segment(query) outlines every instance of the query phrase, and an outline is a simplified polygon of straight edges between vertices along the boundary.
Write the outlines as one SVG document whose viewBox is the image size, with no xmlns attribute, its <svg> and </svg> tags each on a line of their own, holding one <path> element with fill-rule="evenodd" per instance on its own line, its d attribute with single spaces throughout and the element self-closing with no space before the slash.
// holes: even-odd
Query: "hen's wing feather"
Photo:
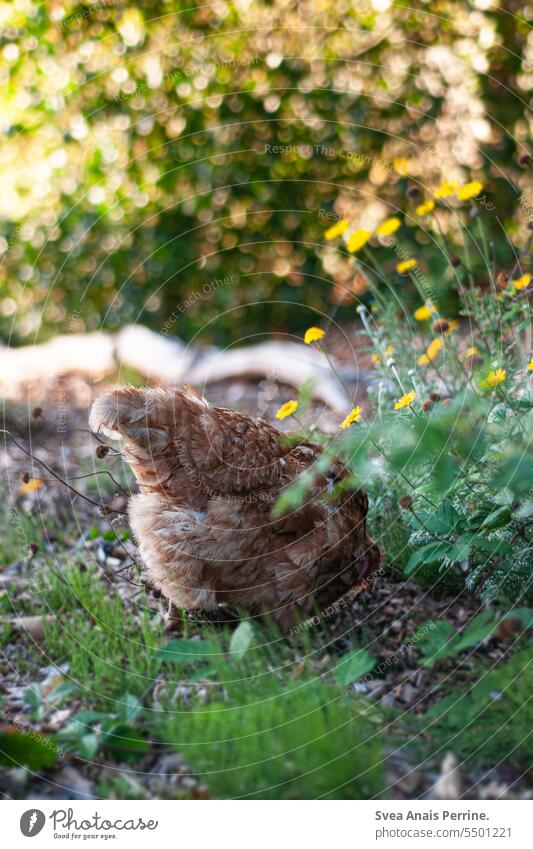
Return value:
<svg viewBox="0 0 533 849">
<path fill-rule="evenodd" d="M 96 401 L 91 412 L 90 425 L 95 432 L 102 431 L 110 436 L 123 438 L 125 458 L 141 482 L 152 487 L 160 486 L 174 494 L 186 491 L 195 494 L 204 489 L 206 496 L 238 494 L 273 488 L 278 485 L 282 472 L 281 459 L 286 452 L 279 432 L 262 420 L 221 408 L 210 408 L 206 401 L 188 390 L 121 388 L 106 391 Z"/>
</svg>

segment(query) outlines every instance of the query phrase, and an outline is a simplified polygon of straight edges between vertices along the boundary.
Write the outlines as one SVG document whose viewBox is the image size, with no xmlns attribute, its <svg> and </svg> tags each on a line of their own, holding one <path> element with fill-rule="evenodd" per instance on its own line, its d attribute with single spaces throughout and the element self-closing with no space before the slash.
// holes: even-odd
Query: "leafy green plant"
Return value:
<svg viewBox="0 0 533 849">
<path fill-rule="evenodd" d="M 486 610 L 471 620 L 465 629 L 459 634 L 455 633 L 452 623 L 445 621 L 430 621 L 423 624 L 414 635 L 413 640 L 421 649 L 421 666 L 432 666 L 439 661 L 453 657 L 465 650 L 480 644 L 492 634 L 497 626 L 491 611 Z"/>
<path fill-rule="evenodd" d="M 84 758 L 93 759 L 101 749 L 116 760 L 130 761 L 136 760 L 148 751 L 148 744 L 132 724 L 140 717 L 142 706 L 138 699 L 130 693 L 125 693 L 117 702 L 116 712 L 110 713 L 92 710 L 78 712 L 56 736 L 66 750 L 74 751 Z"/>
<path fill-rule="evenodd" d="M 339 684 L 346 687 L 351 683 L 362 677 L 373 669 L 377 661 L 371 656 L 369 652 L 363 649 L 359 649 L 349 653 L 340 661 L 335 670 L 335 677 Z"/>
<path fill-rule="evenodd" d="M 37 721 L 42 721 L 50 708 L 56 709 L 65 701 L 78 691 L 77 683 L 65 681 L 57 685 L 49 692 L 44 695 L 40 684 L 36 682 L 30 684 L 25 693 L 24 698 L 25 704 L 29 706 L 31 718 Z"/>
</svg>

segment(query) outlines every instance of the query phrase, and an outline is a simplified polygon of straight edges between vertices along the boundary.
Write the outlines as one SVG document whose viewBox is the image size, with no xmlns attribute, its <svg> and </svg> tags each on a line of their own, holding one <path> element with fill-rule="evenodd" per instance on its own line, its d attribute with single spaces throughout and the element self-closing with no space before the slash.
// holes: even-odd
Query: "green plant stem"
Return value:
<svg viewBox="0 0 533 849">
<path fill-rule="evenodd" d="M 382 307 L 386 307 L 386 301 L 383 297 L 379 291 L 379 288 L 375 286 L 371 281 L 369 276 L 366 272 L 361 263 L 354 258 L 357 271 L 362 274 L 367 284 L 370 291 L 381 305 Z M 367 250 L 363 249 L 363 253 L 366 258 L 366 251 Z"/>
<path fill-rule="evenodd" d="M 492 285 L 494 286 L 494 280 L 492 274 L 490 262 L 490 254 L 487 240 L 484 226 L 483 224 L 481 215 L 477 215 L 477 228 L 479 232 L 482 245 L 482 251 L 489 274 L 489 278 Z M 472 201 L 472 208 L 476 208 Z"/>
<path fill-rule="evenodd" d="M 319 342 L 315 342 L 318 349 L 323 355 L 325 357 L 332 372 L 343 389 L 347 395 L 347 396 L 351 398 L 351 394 L 348 388 L 343 380 L 339 374 L 330 357 L 327 352 Z"/>
</svg>

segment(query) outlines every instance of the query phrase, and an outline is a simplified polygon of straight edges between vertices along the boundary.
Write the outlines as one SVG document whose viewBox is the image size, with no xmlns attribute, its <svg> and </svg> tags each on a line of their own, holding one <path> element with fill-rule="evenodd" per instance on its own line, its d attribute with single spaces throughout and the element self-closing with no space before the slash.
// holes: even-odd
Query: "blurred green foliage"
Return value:
<svg viewBox="0 0 533 849">
<path fill-rule="evenodd" d="M 137 320 L 159 329 L 178 310 L 169 332 L 219 341 L 242 337 L 244 324 L 248 333 L 299 330 L 309 322 L 308 310 L 327 310 L 343 301 L 355 273 L 344 252 L 320 248 L 325 224 L 321 210 L 334 211 L 360 223 L 403 205 L 408 180 L 428 187 L 444 176 L 460 180 L 489 175 L 494 228 L 504 225 L 519 242 L 527 221 L 523 199 L 528 175 L 517 161 L 531 132 L 525 95 L 531 83 L 525 60 L 529 31 L 518 2 L 511 11 L 480 0 L 466 4 L 442 0 L 414 5 L 373 0 L 329 4 L 315 0 L 240 0 L 206 5 L 145 0 L 134 5 L 118 0 L 58 4 L 18 0 L 0 3 L 1 122 L 5 137 L 0 147 L 0 247 L 2 251 L 0 317 L 1 336 L 17 343 L 63 331 L 115 327 Z M 182 313 L 178 307 L 195 293 L 201 293 Z M 233 275 L 228 285 L 213 284 Z"/>
</svg>

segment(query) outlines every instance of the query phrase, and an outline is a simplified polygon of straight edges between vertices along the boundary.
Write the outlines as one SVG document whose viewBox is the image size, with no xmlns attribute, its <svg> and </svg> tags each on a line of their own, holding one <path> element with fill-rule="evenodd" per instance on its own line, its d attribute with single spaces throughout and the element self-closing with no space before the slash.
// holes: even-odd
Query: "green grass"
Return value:
<svg viewBox="0 0 533 849">
<path fill-rule="evenodd" d="M 517 653 L 511 659 L 486 673 L 479 667 L 473 676 L 475 682 L 469 690 L 451 688 L 452 692 L 431 708 L 424 716 L 423 723 L 428 752 L 453 750 L 462 760 L 472 761 L 484 767 L 495 766 L 501 760 L 529 770 L 533 761 L 533 700 L 531 696 L 531 679 L 532 659 L 530 647 Z"/>
<path fill-rule="evenodd" d="M 114 712 L 126 691 L 143 700 L 144 710 L 136 723 L 144 737 L 159 741 L 179 750 L 192 773 L 201 778 L 213 798 L 251 797 L 256 798 L 365 798 L 378 795 L 383 784 L 382 769 L 383 747 L 379 732 L 380 714 L 376 707 L 345 692 L 329 674 L 339 658 L 327 656 L 325 649 L 303 661 L 295 657 L 296 647 L 281 639 L 271 626 L 251 631 L 242 657 L 235 650 L 229 630 L 203 625 L 200 642 L 192 638 L 193 646 L 213 654 L 174 655 L 168 663 L 157 653 L 170 639 L 165 639 L 159 617 L 149 610 L 129 612 L 116 589 L 106 584 L 96 570 L 71 561 L 63 571 L 51 570 L 39 588 L 43 603 L 58 617 L 45 631 L 45 649 L 51 661 L 69 664 L 68 677 L 79 684 L 76 694 L 78 709 Z M 158 699 L 163 711 L 153 706 L 148 690 L 157 675 L 164 683 Z M 188 706 L 179 701 L 175 691 L 179 685 L 188 687 Z M 131 788 L 114 784 L 108 792 L 120 796 L 131 793 Z M 326 672 L 326 681 L 317 672 L 317 664 Z M 191 637 L 183 643 L 190 650 Z M 268 643 L 259 646 L 259 636 Z"/>
<path fill-rule="evenodd" d="M 290 799 L 295 798 L 368 798 L 379 794 L 383 785 L 383 739 L 380 733 L 381 714 L 376 706 L 345 692 L 327 672 L 326 679 L 317 674 L 310 659 L 287 665 L 283 658 L 284 647 L 278 648 L 278 664 L 269 661 L 273 646 L 264 648 L 257 646 L 242 661 L 227 660 L 219 663 L 207 705 L 192 690 L 190 707 L 175 703 L 171 695 L 161 699 L 166 712 L 152 719 L 152 726 L 157 735 L 180 751 L 192 771 L 204 781 L 212 798 Z M 297 681 L 290 680 L 302 663 L 305 670 Z"/>
<path fill-rule="evenodd" d="M 69 676 L 78 682 L 93 706 L 105 708 L 126 691 L 140 697 L 151 684 L 159 668 L 156 653 L 163 641 L 162 621 L 148 609 L 144 595 L 139 595 L 134 609 L 128 608 L 114 586 L 103 581 L 95 569 L 70 563 L 62 572 L 57 569 L 48 572 L 41 585 L 41 601 L 57 618 L 46 629 L 45 640 L 48 657 L 59 664 L 69 663 Z"/>
<path fill-rule="evenodd" d="M 21 510 L 14 507 L 7 507 L 8 497 L 7 491 L 3 486 L 0 490 L 0 499 L 3 505 L 0 509 L 0 526 L 2 530 L 2 543 L 0 547 L 0 566 L 7 566 L 17 560 L 27 557 L 30 543 L 40 541 L 43 535 L 42 519 L 39 514 L 28 514 Z"/>
</svg>

